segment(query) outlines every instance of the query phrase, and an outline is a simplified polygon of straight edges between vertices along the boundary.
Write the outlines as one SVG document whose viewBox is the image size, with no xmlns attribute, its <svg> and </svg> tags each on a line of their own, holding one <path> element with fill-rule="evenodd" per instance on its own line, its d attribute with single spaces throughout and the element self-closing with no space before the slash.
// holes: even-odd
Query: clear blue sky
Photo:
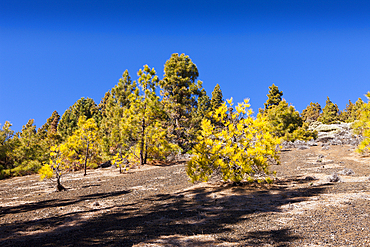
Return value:
<svg viewBox="0 0 370 247">
<path fill-rule="evenodd" d="M 171 0 L 167 1 L 116 1 L 52 0 L 34 1 L 0 0 L 0 123 L 10 121 L 17 132 L 31 117 L 39 128 L 56 109 L 61 116 L 64 111 L 81 97 L 90 97 L 99 103 L 105 92 L 113 87 L 126 69 L 136 79 L 136 72 L 145 64 L 155 68 L 159 76 L 163 78 L 163 65 L 173 52 L 188 54 L 198 68 L 203 85 L 210 96 L 215 84 L 220 84 L 225 99 L 232 97 L 237 102 L 249 97 L 255 113 L 267 99 L 268 86 L 274 83 L 283 91 L 285 99 L 301 111 L 311 102 L 317 102 L 324 106 L 327 96 L 343 110 L 350 98 L 353 102 L 370 90 L 370 1 L 342 0 L 324 1 L 285 0 L 217 1 L 192 0 L 182 1 Z"/>
</svg>

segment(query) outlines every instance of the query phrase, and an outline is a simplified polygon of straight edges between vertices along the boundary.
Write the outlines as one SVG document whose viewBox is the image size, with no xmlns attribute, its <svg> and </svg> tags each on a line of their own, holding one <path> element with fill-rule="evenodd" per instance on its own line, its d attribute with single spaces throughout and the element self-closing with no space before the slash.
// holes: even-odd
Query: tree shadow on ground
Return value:
<svg viewBox="0 0 370 247">
<path fill-rule="evenodd" d="M 301 238 L 292 234 L 291 229 L 286 227 L 276 230 L 250 230 L 255 217 L 263 217 L 274 212 L 282 212 L 282 206 L 292 203 L 304 201 L 323 192 L 329 185 L 301 188 L 288 188 L 287 186 L 257 187 L 245 184 L 241 186 L 231 186 L 207 188 L 201 187 L 173 194 L 160 194 L 125 204 L 118 205 L 114 210 L 93 218 L 84 220 L 77 220 L 74 225 L 63 226 L 46 232 L 29 235 L 21 235 L 0 242 L 0 246 L 90 246 L 94 245 L 107 246 L 131 246 L 138 243 L 154 241 L 164 237 L 170 238 L 174 241 L 175 236 L 186 236 L 209 235 L 216 236 L 216 239 L 236 244 L 248 244 L 253 245 L 270 244 L 274 246 L 288 246 L 290 241 Z M 198 239 L 186 246 L 198 245 L 199 246 L 209 244 L 209 240 Z M 8 234 L 18 235 L 17 228 L 7 225 Z M 70 216 L 63 216 L 59 222 L 67 221 Z M 22 222 L 23 225 L 38 224 L 34 222 Z M 51 202 L 47 202 L 43 207 L 49 205 L 54 207 Z M 169 242 L 167 246 L 180 246 Z M 54 219 L 43 219 L 43 223 Z M 241 230 L 233 228 L 237 225 Z M 79 214 L 74 214 L 75 219 Z"/>
<path fill-rule="evenodd" d="M 124 190 L 122 191 L 118 191 L 106 193 L 97 193 L 83 196 L 79 196 L 78 199 L 54 199 L 41 201 L 32 203 L 28 203 L 16 206 L 12 206 L 0 208 L 0 217 L 3 217 L 4 215 L 21 213 L 38 210 L 40 209 L 56 207 L 64 207 L 69 205 L 76 204 L 82 201 L 88 200 L 99 199 L 110 197 L 114 197 L 122 195 L 129 193 L 129 191 Z"/>
</svg>

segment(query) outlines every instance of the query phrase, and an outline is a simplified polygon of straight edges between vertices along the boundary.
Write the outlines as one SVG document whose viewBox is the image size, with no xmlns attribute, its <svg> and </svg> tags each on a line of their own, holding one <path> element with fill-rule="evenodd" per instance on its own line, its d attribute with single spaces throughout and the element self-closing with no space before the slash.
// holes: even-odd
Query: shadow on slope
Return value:
<svg viewBox="0 0 370 247">
<path fill-rule="evenodd" d="M 60 227 L 52 230 L 30 235 L 22 234 L 16 224 L 43 229 L 42 224 L 56 219 L 52 218 L 44 219 L 40 222 L 22 222 L 8 225 L 0 230 L 5 231 L 8 240 L 0 242 L 1 246 L 82 246 L 102 245 L 107 246 L 131 246 L 138 243 L 154 241 L 164 237 L 206 235 L 213 235 L 225 242 L 251 244 L 272 244 L 276 246 L 286 246 L 291 241 L 300 237 L 291 234 L 291 229 L 287 228 L 265 231 L 249 229 L 254 217 L 273 212 L 280 212 L 282 206 L 290 203 L 304 201 L 310 197 L 322 193 L 328 185 L 304 188 L 290 189 L 285 186 L 274 186 L 270 188 L 257 188 L 249 185 L 235 187 L 231 186 L 209 188 L 205 187 L 195 188 L 174 194 L 161 194 L 120 205 L 110 212 L 88 219 L 78 219 L 78 212 L 73 215 L 76 224 L 63 226 L 62 222 Z M 66 215 L 58 219 L 60 222 L 71 220 L 72 215 Z M 241 227 L 241 232 L 234 228 L 235 224 Z M 197 245 L 202 245 L 202 241 L 198 240 Z M 44 205 L 56 206 L 48 202 Z M 208 243 L 205 239 L 204 246 Z"/>
</svg>

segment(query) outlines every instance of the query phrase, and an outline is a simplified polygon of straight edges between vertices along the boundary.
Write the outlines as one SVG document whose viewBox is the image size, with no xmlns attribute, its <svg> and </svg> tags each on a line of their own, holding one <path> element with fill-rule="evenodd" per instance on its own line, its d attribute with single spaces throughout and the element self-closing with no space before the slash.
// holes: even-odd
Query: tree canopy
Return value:
<svg viewBox="0 0 370 247">
<path fill-rule="evenodd" d="M 338 106 L 331 101 L 329 97 L 327 97 L 326 104 L 322 111 L 322 113 L 318 119 L 318 121 L 323 122 L 321 123 L 328 124 L 337 123 L 339 120 L 339 116 L 340 112 Z"/>
<path fill-rule="evenodd" d="M 265 104 L 264 105 L 264 111 L 270 110 L 269 109 L 273 106 L 277 106 L 282 101 L 283 91 L 279 91 L 278 87 L 273 84 L 269 87 L 269 91 L 267 95 L 268 98 Z"/>
</svg>

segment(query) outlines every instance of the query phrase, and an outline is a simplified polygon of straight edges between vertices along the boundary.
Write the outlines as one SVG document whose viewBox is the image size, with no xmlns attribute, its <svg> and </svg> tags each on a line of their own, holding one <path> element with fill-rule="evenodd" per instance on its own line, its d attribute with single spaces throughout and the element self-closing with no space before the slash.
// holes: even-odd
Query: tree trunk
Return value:
<svg viewBox="0 0 370 247">
<path fill-rule="evenodd" d="M 140 165 L 144 165 L 146 163 L 144 157 L 144 149 L 145 133 L 145 128 L 146 130 L 145 121 L 146 104 L 145 102 L 144 104 L 143 111 L 142 126 L 141 135 L 140 152 Z M 144 101 L 146 99 L 146 95 L 145 97 Z"/>
<path fill-rule="evenodd" d="M 62 185 L 61 186 L 60 179 L 60 174 L 59 176 L 58 171 L 56 176 L 57 178 L 57 191 L 63 191 L 67 189 Z"/>
<path fill-rule="evenodd" d="M 122 162 L 120 162 L 119 167 L 120 171 L 120 175 L 122 172 Z M 120 149 L 119 153 L 120 151 L 120 157 L 122 157 L 122 150 Z"/>
<path fill-rule="evenodd" d="M 141 134 L 140 151 L 140 165 L 144 165 L 145 161 L 144 160 L 144 146 L 145 130 L 145 118 L 143 118 L 142 121 L 142 129 Z"/>
<path fill-rule="evenodd" d="M 87 141 L 86 155 L 84 165 L 84 176 L 88 175 L 87 174 L 87 163 L 88 157 L 89 145 L 89 141 Z"/>
<path fill-rule="evenodd" d="M 147 164 L 147 160 L 148 152 L 147 151 L 148 147 L 147 143 L 149 142 L 146 142 L 145 149 L 144 162 L 144 164 Z"/>
</svg>

